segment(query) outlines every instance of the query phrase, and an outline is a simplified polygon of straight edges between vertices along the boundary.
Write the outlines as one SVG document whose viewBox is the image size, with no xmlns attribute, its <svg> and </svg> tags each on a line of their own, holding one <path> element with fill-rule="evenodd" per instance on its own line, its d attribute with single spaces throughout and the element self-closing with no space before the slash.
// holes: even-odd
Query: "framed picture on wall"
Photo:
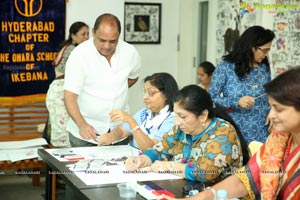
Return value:
<svg viewBox="0 0 300 200">
<path fill-rule="evenodd" d="M 125 2 L 125 6 L 124 29 L 124 40 L 129 43 L 136 44 L 160 44 L 161 30 L 161 3 L 139 3 Z"/>
</svg>

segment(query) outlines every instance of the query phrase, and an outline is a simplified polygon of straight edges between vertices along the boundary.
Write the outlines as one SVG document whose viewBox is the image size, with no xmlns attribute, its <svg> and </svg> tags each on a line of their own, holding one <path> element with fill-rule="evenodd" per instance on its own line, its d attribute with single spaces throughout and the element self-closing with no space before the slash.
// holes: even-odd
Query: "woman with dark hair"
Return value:
<svg viewBox="0 0 300 200">
<path fill-rule="evenodd" d="M 55 69 L 56 75 L 57 77 L 65 73 L 65 66 L 68 58 L 73 49 L 79 44 L 85 41 L 89 38 L 89 28 L 87 24 L 83 22 L 79 21 L 75 22 L 70 26 L 69 31 L 69 35 L 67 39 L 61 43 L 61 49 L 58 54 L 57 58 L 53 62 L 54 67 L 55 65 Z"/>
<path fill-rule="evenodd" d="M 101 135 L 98 141 L 98 146 L 111 144 L 133 134 L 133 146 L 137 147 L 143 151 L 146 150 L 162 140 L 162 136 L 173 128 L 175 123 L 175 118 L 173 114 L 173 106 L 174 100 L 178 92 L 178 87 L 174 78 L 169 73 L 156 73 L 150 76 L 149 76 L 144 79 L 144 100 L 146 107 L 138 111 L 133 117 L 129 114 L 121 110 L 113 110 L 110 114 L 111 120 L 114 122 L 123 122 L 124 124 L 115 128 L 109 133 Z"/>
<path fill-rule="evenodd" d="M 267 97 L 264 90 L 263 85 L 271 80 L 271 75 L 268 57 L 272 42 L 275 36 L 273 32 L 260 26 L 252 26 L 244 32 L 236 43 L 232 52 L 223 57 L 223 61 L 219 63 L 214 72 L 209 90 L 210 93 L 214 102 L 219 104 L 225 107 L 235 122 L 239 127 L 248 145 L 253 140 L 264 142 L 269 134 L 266 124 L 266 120 L 269 109 L 267 102 Z"/>
<path fill-rule="evenodd" d="M 206 90 L 209 88 L 212 76 L 215 69 L 215 66 L 210 62 L 207 61 L 200 63 L 197 69 L 197 75 L 199 83 L 200 86 Z"/>
<path fill-rule="evenodd" d="M 219 117 L 219 113 L 215 113 L 215 109 L 211 98 L 207 91 L 196 85 L 189 85 L 180 90 L 178 95 L 175 100 L 174 107 L 174 111 L 176 115 L 176 128 L 163 136 L 162 142 L 158 143 L 151 148 L 145 151 L 143 155 L 133 158 L 128 158 L 125 164 L 128 170 L 133 171 L 145 167 L 149 167 L 149 170 L 154 172 L 165 171 L 184 177 L 189 180 L 212 183 L 217 182 L 228 176 L 233 171 L 243 165 L 243 151 L 239 137 L 233 125 L 227 121 Z"/>
<path fill-rule="evenodd" d="M 300 196 L 300 180 L 299 176 L 300 170 L 300 85 L 300 68 L 298 67 L 289 70 L 281 74 L 271 81 L 264 85 L 268 98 L 271 109 L 269 113 L 269 117 L 272 122 L 272 130 L 267 140 L 256 154 L 250 158 L 248 164 L 237 170 L 235 174 L 231 176 L 219 183 L 213 186 L 209 189 L 194 196 L 188 199 L 195 199 L 208 200 L 215 199 L 216 195 L 216 190 L 221 189 L 227 190 L 228 198 L 249 197 L 246 199 L 259 199 L 270 200 L 281 199 L 298 200 Z M 168 200 L 173 198 L 164 197 Z"/>
</svg>

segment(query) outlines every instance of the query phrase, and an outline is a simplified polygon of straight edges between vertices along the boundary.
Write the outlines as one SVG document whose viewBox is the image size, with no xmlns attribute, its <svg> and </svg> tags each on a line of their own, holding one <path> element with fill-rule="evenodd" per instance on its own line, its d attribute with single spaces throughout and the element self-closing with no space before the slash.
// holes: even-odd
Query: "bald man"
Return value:
<svg viewBox="0 0 300 200">
<path fill-rule="evenodd" d="M 115 109 L 120 109 L 128 112 L 128 89 L 138 80 L 139 70 L 141 66 L 141 60 L 139 55 L 134 46 L 127 43 L 119 39 L 121 28 L 120 22 L 118 18 L 111 14 L 104 14 L 99 16 L 96 20 L 92 31 L 93 37 L 77 46 L 72 52 L 68 59 L 66 65 L 64 89 L 65 106 L 71 118 L 67 124 L 67 128 L 70 138 L 70 142 L 73 147 L 93 146 L 97 144 L 96 138 L 100 135 L 106 133 L 111 129 L 119 125 L 110 121 L 109 113 Z"/>
</svg>

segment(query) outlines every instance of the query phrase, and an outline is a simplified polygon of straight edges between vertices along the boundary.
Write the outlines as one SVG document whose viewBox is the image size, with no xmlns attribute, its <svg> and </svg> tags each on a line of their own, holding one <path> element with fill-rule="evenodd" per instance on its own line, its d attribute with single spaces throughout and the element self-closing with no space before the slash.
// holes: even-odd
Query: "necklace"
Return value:
<svg viewBox="0 0 300 200">
<path fill-rule="evenodd" d="M 292 146 L 293 142 L 293 141 L 292 137 L 291 137 L 288 143 L 288 146 L 287 146 L 285 155 L 284 160 L 286 160 L 286 158 L 290 155 L 291 151 L 290 153 L 291 149 Z"/>
<path fill-rule="evenodd" d="M 249 80 L 252 87 L 252 88 L 257 89 L 259 87 L 260 83 L 261 72 L 260 71 L 260 66 L 257 67 L 258 70 L 257 79 L 258 77 L 257 81 L 258 79 L 257 83 L 254 79 L 254 76 L 253 79 L 251 78 L 250 73 L 247 75 L 247 77 Z"/>
<path fill-rule="evenodd" d="M 253 82 L 252 86 L 255 90 L 256 89 L 258 88 L 258 84 L 254 83 Z"/>
</svg>

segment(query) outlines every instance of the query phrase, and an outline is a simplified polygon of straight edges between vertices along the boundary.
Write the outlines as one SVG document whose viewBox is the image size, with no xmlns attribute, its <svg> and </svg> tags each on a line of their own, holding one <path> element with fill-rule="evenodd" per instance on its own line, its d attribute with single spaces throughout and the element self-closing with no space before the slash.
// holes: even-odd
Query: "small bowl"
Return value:
<svg viewBox="0 0 300 200">
<path fill-rule="evenodd" d="M 120 183 L 116 185 L 119 190 L 120 197 L 123 199 L 135 199 L 136 195 L 136 190 L 128 183 Z"/>
</svg>

